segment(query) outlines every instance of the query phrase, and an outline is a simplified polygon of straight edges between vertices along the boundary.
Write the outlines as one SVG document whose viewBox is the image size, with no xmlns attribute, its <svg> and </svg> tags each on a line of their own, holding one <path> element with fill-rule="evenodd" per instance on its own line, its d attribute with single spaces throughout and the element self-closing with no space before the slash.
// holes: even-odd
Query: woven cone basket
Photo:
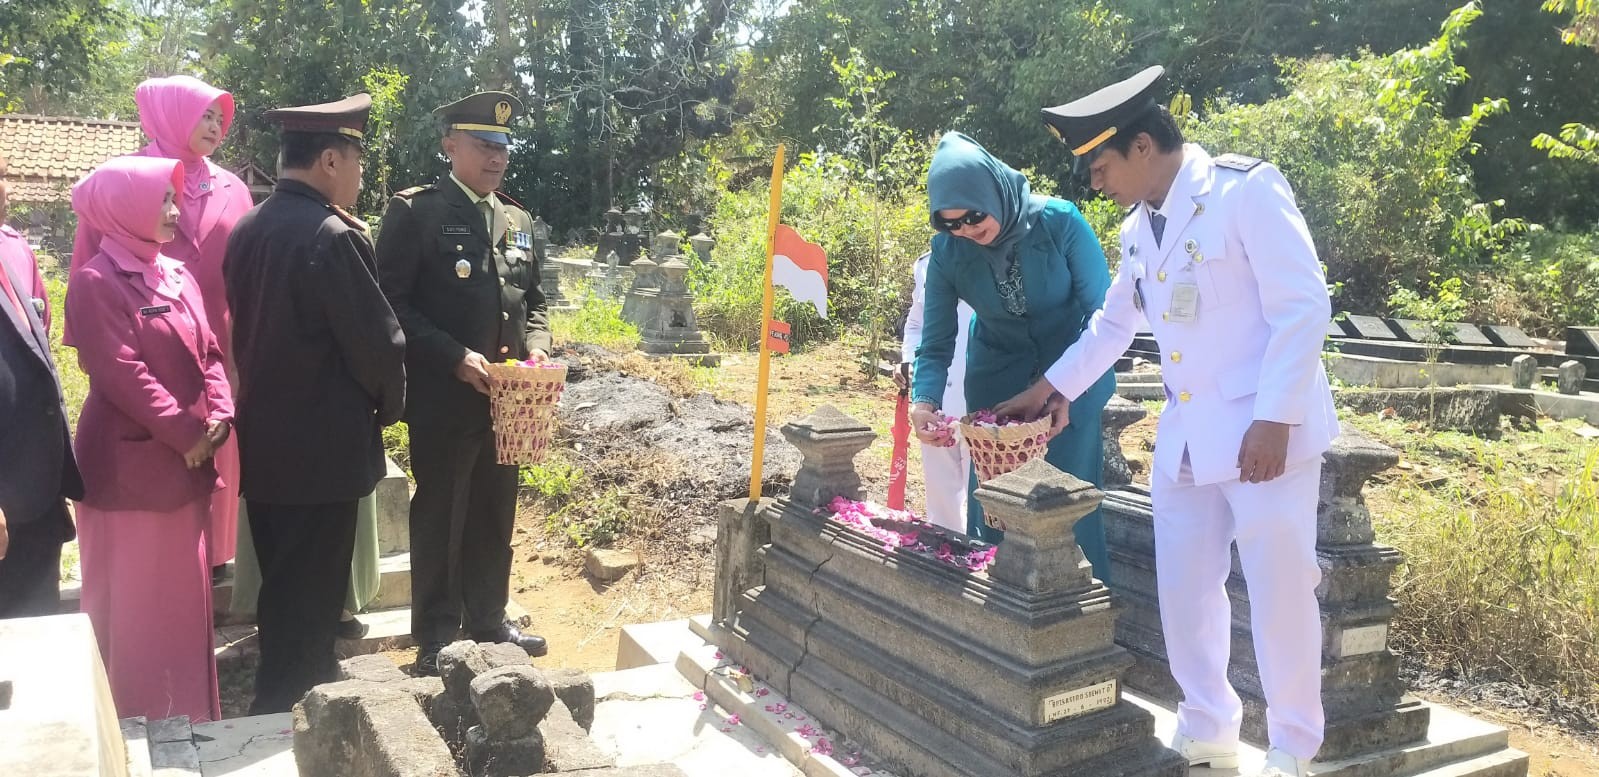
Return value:
<svg viewBox="0 0 1599 777">
<path fill-rule="evenodd" d="M 1014 470 L 1036 456 L 1042 456 L 1047 448 L 1051 419 L 1047 416 L 1031 422 L 996 427 L 976 424 L 970 414 L 959 420 L 960 433 L 967 445 L 980 482 L 991 480 Z"/>
<path fill-rule="evenodd" d="M 556 420 L 556 406 L 566 381 L 567 369 L 564 365 L 530 367 L 517 364 L 492 364 L 487 367 L 490 385 L 491 419 L 496 441 L 497 463 L 504 465 L 532 465 L 542 461 L 553 443 Z"/>
</svg>

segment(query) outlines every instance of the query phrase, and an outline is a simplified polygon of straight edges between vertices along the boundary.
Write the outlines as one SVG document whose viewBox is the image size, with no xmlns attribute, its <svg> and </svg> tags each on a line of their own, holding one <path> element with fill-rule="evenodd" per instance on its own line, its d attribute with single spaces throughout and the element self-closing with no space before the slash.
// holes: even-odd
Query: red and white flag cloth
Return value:
<svg viewBox="0 0 1599 777">
<path fill-rule="evenodd" d="M 784 287 L 797 300 L 813 304 L 820 318 L 827 318 L 827 265 L 825 251 L 818 245 L 806 241 L 788 225 L 778 224 L 773 245 L 773 258 L 772 279 L 774 287 Z"/>
</svg>

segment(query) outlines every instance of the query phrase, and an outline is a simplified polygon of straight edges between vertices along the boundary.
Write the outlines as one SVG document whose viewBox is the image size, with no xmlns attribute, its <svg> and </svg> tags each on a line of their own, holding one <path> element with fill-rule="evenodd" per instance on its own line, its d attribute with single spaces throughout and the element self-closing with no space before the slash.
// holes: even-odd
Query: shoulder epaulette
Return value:
<svg viewBox="0 0 1599 777">
<path fill-rule="evenodd" d="M 1216 166 L 1236 171 L 1247 172 L 1263 163 L 1262 159 L 1234 153 L 1226 153 L 1214 158 L 1213 162 Z"/>
<path fill-rule="evenodd" d="M 329 207 L 340 219 L 350 226 L 364 232 L 369 232 L 369 225 L 360 219 L 349 213 L 339 206 L 330 204 Z"/>
<path fill-rule="evenodd" d="M 526 210 L 526 207 L 507 194 L 501 191 L 496 191 L 493 193 L 506 202 L 522 210 Z"/>
<path fill-rule="evenodd" d="M 397 192 L 395 192 L 395 196 L 410 198 L 415 196 L 420 193 L 427 191 L 432 191 L 435 187 L 431 184 L 414 186 Z"/>
</svg>

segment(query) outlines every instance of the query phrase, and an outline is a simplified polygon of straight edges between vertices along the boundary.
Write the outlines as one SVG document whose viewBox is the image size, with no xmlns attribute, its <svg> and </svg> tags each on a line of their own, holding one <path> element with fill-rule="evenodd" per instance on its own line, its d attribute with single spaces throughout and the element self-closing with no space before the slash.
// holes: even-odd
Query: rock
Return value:
<svg viewBox="0 0 1599 777">
<path fill-rule="evenodd" d="M 595 715 L 596 697 L 592 679 L 588 674 L 576 669 L 564 668 L 544 673 L 545 678 L 553 688 L 555 695 L 565 706 L 576 723 L 585 730 L 591 729 Z"/>
<path fill-rule="evenodd" d="M 526 664 L 518 666 L 505 666 L 481 674 L 471 682 L 471 696 L 482 726 L 492 740 L 506 742 L 534 735 L 537 725 L 549 710 L 556 698 L 552 686 L 535 667 Z"/>
<path fill-rule="evenodd" d="M 1586 376 L 1586 369 L 1583 363 L 1575 360 L 1569 360 L 1559 365 L 1557 376 L 1557 388 L 1560 393 L 1566 395 L 1575 395 L 1581 392 Z"/>
<path fill-rule="evenodd" d="M 618 580 L 640 564 L 640 560 L 637 551 L 612 549 L 590 548 L 585 559 L 585 567 L 588 573 L 597 580 L 609 582 Z"/>
<path fill-rule="evenodd" d="M 1512 386 L 1519 389 L 1529 389 L 1537 382 L 1539 367 L 1536 358 L 1528 354 L 1522 354 L 1515 357 L 1511 362 Z"/>
<path fill-rule="evenodd" d="M 479 675 L 502 666 L 529 665 L 529 659 L 525 651 L 515 646 L 503 643 L 479 643 L 463 640 L 447 646 L 439 653 L 439 668 L 445 691 L 460 705 L 471 705 L 471 683 Z"/>
<path fill-rule="evenodd" d="M 452 694 L 446 692 L 438 695 L 427 709 L 427 716 L 439 735 L 454 744 L 464 743 L 466 733 L 469 729 L 481 723 L 476 710 L 469 700 L 461 702 Z"/>
<path fill-rule="evenodd" d="M 367 654 L 341 660 L 338 665 L 338 679 L 343 680 L 361 680 L 377 683 L 405 680 L 408 676 L 384 656 L 379 654 Z"/>
<path fill-rule="evenodd" d="M 600 768 L 614 765 L 614 760 L 598 748 L 582 727 L 577 724 L 568 708 L 558 700 L 537 727 L 545 745 L 546 771 L 561 772 Z"/>
<path fill-rule="evenodd" d="M 468 774 L 474 777 L 522 777 L 543 772 L 546 761 L 544 742 L 537 730 L 522 738 L 510 741 L 493 741 L 481 725 L 467 730 L 464 750 Z"/>
<path fill-rule="evenodd" d="M 294 756 L 300 777 L 458 777 L 459 772 L 449 750 L 410 695 L 391 686 L 358 681 L 344 681 L 316 686 L 294 709 Z"/>
<path fill-rule="evenodd" d="M 435 701 L 444 694 L 442 679 L 438 677 L 408 677 L 398 682 L 394 683 L 394 687 L 403 692 L 408 693 L 417 701 L 424 713 L 430 715 Z"/>
</svg>

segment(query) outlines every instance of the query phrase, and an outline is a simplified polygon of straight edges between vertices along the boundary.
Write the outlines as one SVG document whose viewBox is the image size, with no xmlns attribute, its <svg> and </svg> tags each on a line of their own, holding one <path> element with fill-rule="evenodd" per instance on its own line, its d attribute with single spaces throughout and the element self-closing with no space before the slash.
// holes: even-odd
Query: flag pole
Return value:
<svg viewBox="0 0 1599 777">
<path fill-rule="evenodd" d="M 770 361 L 771 356 L 769 342 L 774 303 L 773 272 L 776 233 L 780 218 L 781 190 L 783 170 L 784 146 L 780 143 L 776 149 L 771 180 L 769 212 L 767 233 L 768 241 L 765 259 L 759 359 L 755 408 L 753 454 L 750 487 L 750 501 L 755 502 L 761 497 Z"/>
</svg>

